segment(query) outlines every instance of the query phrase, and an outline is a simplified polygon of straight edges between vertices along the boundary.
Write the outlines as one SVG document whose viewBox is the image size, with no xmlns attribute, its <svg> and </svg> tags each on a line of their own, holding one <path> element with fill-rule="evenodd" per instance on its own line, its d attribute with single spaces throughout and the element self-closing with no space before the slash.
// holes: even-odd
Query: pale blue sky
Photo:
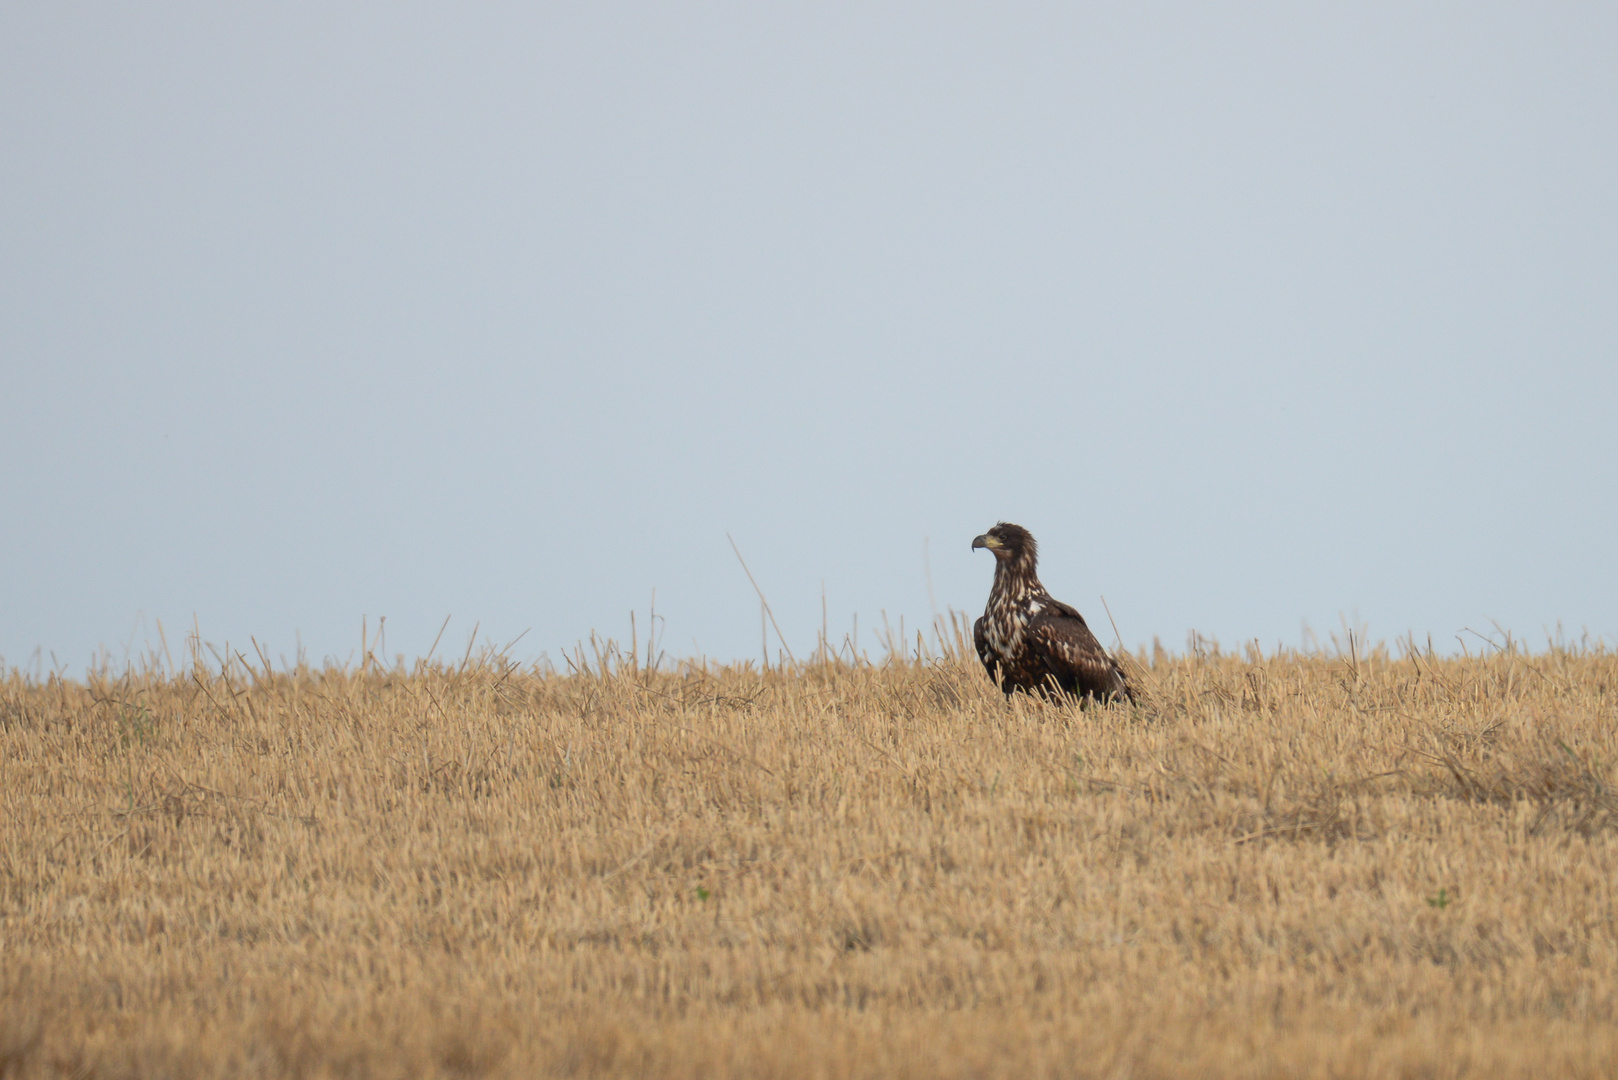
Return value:
<svg viewBox="0 0 1618 1080">
<path fill-rule="evenodd" d="M 362 617 L 388 616 L 388 651 L 419 656 L 450 614 L 444 648 L 459 653 L 469 632 L 553 658 L 592 630 L 621 637 L 655 590 L 671 655 L 757 656 L 758 605 L 725 536 L 736 538 L 799 655 L 812 648 L 825 592 L 833 636 L 903 616 L 912 628 L 937 606 L 981 610 L 993 568 L 970 538 L 1002 517 L 1029 526 L 1042 543 L 1044 581 L 1113 637 L 1097 597 L 1105 593 L 1125 643 L 1183 645 L 1187 632 L 1296 645 L 1305 619 L 1323 635 L 1355 611 L 1377 639 L 1504 626 L 1534 644 L 1554 625 L 1618 639 L 1618 432 L 1618 9 L 1606 4 L 357 5 L 6 4 L 0 12 L 0 658 L 29 666 L 36 648 L 77 670 L 100 648 L 140 650 L 161 618 L 176 652 L 194 616 L 207 640 L 343 658 L 358 648 Z"/>
</svg>

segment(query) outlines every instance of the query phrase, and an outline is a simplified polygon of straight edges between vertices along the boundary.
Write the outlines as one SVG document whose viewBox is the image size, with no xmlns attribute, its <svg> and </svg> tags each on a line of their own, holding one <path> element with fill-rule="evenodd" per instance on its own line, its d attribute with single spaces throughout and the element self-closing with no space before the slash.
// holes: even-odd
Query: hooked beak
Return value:
<svg viewBox="0 0 1618 1080">
<path fill-rule="evenodd" d="M 992 551 L 1002 546 L 999 540 L 986 534 L 976 536 L 972 543 L 972 549 L 987 548 Z"/>
</svg>

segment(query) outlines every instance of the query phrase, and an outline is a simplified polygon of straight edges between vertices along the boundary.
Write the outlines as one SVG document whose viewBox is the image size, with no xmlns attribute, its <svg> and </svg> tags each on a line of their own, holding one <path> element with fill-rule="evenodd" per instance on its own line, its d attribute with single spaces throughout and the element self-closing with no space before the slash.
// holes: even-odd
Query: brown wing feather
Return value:
<svg viewBox="0 0 1618 1080">
<path fill-rule="evenodd" d="M 1068 605 L 1058 603 L 1059 615 L 1035 617 L 1029 624 L 1029 645 L 1041 654 L 1050 673 L 1064 690 L 1081 696 L 1087 694 L 1103 700 L 1117 697 L 1132 701 L 1133 697 L 1122 671 L 1093 635 L 1082 616 Z"/>
<path fill-rule="evenodd" d="M 974 644 L 977 653 L 992 679 L 996 677 L 996 666 L 995 659 L 988 644 L 985 627 L 986 621 L 985 617 L 980 617 L 974 621 L 973 632 Z"/>
</svg>

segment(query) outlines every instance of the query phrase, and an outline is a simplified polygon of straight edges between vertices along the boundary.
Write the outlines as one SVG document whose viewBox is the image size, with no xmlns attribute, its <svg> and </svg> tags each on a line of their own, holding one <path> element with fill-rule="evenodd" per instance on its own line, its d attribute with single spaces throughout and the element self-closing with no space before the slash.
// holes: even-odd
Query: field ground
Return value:
<svg viewBox="0 0 1618 1080">
<path fill-rule="evenodd" d="M 1618 1074 L 1618 656 L 1606 651 L 1505 652 L 1479 657 L 1140 656 L 1131 666 L 1145 704 L 1079 711 L 997 694 L 973 662 L 544 675 L 489 662 L 392 670 L 267 672 L 244 658 L 175 676 L 0 681 L 0 1075 L 106 1077 L 1286 1077 L 1611 1077 Z"/>
</svg>

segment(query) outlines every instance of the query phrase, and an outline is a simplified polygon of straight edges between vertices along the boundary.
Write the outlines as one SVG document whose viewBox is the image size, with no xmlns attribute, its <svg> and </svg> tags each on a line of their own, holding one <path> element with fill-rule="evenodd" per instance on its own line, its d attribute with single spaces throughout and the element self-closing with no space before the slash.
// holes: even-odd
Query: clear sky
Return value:
<svg viewBox="0 0 1618 1080">
<path fill-rule="evenodd" d="M 165 631 L 175 655 L 194 620 L 207 641 L 343 660 L 385 615 L 388 653 L 424 654 L 448 615 L 443 651 L 461 652 L 471 631 L 530 660 L 599 633 L 623 638 L 655 593 L 662 645 L 671 656 L 757 657 L 760 608 L 726 535 L 741 548 L 798 655 L 812 649 L 825 600 L 832 637 L 946 609 L 982 610 L 993 560 L 969 541 L 1000 518 L 1034 530 L 1046 584 L 1113 639 L 1098 597 L 1105 594 L 1124 643 L 1184 647 L 1187 631 L 1272 647 L 1361 619 L 1374 639 L 1503 628 L 1542 646 L 1546 629 L 1618 639 L 1618 8 L 1610 4 L 351 4 L 322 2 L 207 5 L 13 2 L 0 15 L 0 659 L 80 670 L 103 647 L 117 665 Z"/>
</svg>

